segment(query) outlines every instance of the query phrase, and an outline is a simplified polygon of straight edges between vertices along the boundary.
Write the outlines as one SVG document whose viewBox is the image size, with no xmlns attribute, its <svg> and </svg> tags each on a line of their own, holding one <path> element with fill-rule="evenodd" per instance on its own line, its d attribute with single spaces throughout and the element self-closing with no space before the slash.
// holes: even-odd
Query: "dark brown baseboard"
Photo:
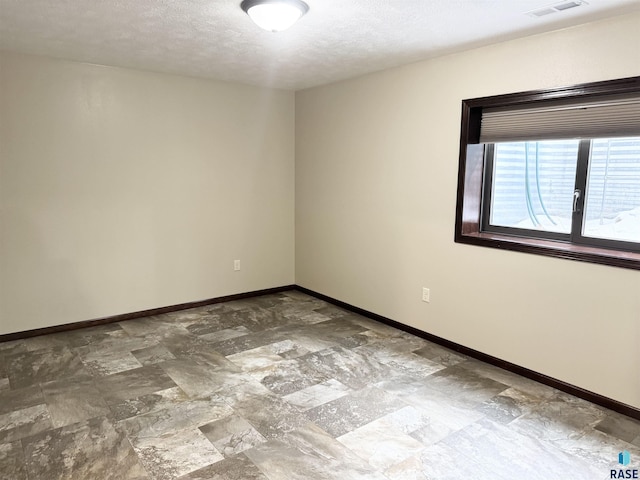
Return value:
<svg viewBox="0 0 640 480">
<path fill-rule="evenodd" d="M 30 330 L 0 335 L 0 342 L 17 340 L 41 335 L 61 332 L 167 313 L 236 300 L 245 299 L 270 294 L 278 293 L 294 289 L 371 319 L 399 329 L 468 356 L 530 379 L 635 419 L 640 420 L 640 409 L 534 371 L 448 340 L 352 305 L 298 285 L 289 285 L 278 287 L 190 302 L 101 318 Z"/>
<path fill-rule="evenodd" d="M 17 340 L 42 335 L 67 331 L 139 318 L 167 313 L 236 300 L 251 298 L 268 294 L 272 294 L 295 289 L 295 285 L 284 286 L 243 293 L 235 294 L 157 308 L 105 317 L 91 320 L 82 321 L 18 332 L 0 335 L 0 342 Z"/>
<path fill-rule="evenodd" d="M 399 329 L 468 356 L 546 385 L 635 419 L 640 421 L 640 409 L 548 376 L 459 344 L 385 317 L 300 286 L 295 286 L 297 290 L 363 316 Z"/>
</svg>

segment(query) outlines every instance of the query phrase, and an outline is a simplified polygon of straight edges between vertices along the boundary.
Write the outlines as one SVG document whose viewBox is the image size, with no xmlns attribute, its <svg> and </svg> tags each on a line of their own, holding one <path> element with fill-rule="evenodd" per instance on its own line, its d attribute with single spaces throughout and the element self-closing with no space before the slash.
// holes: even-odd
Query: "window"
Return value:
<svg viewBox="0 0 640 480">
<path fill-rule="evenodd" d="M 626 137 L 586 140 L 563 140 L 516 142 L 489 144 L 485 149 L 485 175 L 482 210 L 482 231 L 560 240 L 583 244 L 591 244 L 609 248 L 640 251 L 640 137 Z"/>
<path fill-rule="evenodd" d="M 595 83 L 539 92 L 530 92 L 469 100 L 463 102 L 456 236 L 458 242 L 640 269 L 640 76 L 628 79 Z"/>
</svg>

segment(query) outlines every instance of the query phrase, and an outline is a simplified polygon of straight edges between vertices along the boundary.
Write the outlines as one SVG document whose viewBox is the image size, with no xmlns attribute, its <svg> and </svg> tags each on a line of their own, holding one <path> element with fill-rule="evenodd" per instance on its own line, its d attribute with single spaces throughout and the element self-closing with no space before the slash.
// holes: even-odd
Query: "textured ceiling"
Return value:
<svg viewBox="0 0 640 480">
<path fill-rule="evenodd" d="M 588 0 L 588 5 L 537 18 L 524 13 L 551 4 L 546 0 L 307 0 L 310 12 L 288 31 L 277 33 L 266 32 L 255 26 L 239 7 L 240 0 L 0 0 L 0 49 L 31 53 L 107 65 L 112 65 L 175 73 L 290 89 L 302 89 L 481 45 L 583 23 L 611 16 L 640 11 L 640 0 Z"/>
</svg>

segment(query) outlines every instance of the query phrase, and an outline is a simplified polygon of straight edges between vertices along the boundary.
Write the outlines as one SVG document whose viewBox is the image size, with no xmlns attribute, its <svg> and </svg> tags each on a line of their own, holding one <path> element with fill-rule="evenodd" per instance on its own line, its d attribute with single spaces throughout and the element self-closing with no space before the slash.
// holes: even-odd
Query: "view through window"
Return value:
<svg viewBox="0 0 640 480">
<path fill-rule="evenodd" d="M 546 237 L 542 232 L 562 234 L 551 238 L 563 238 L 572 234 L 574 222 L 579 222 L 577 236 L 635 243 L 640 247 L 640 137 L 592 139 L 580 150 L 580 140 L 561 140 L 496 143 L 487 148 L 488 163 L 492 165 L 490 190 L 484 193 L 490 197 L 490 202 L 484 202 L 490 213 L 484 227 L 488 231 L 494 229 L 508 234 L 508 229 L 531 230 L 542 233 L 531 235 Z M 581 185 L 580 178 L 586 178 L 586 185 Z M 578 218 L 573 214 L 580 209 Z"/>
</svg>

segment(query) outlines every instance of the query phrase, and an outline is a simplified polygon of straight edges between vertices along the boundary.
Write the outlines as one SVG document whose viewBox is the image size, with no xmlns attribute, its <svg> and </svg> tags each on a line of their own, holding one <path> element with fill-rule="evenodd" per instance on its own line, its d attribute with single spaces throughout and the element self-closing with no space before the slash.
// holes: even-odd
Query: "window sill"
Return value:
<svg viewBox="0 0 640 480">
<path fill-rule="evenodd" d="M 640 270 L 640 253 L 628 252 L 585 246 L 550 240 L 518 237 L 493 233 L 472 232 L 463 234 L 457 234 L 455 241 L 460 243 L 540 255 L 574 260 L 605 265 Z"/>
</svg>

